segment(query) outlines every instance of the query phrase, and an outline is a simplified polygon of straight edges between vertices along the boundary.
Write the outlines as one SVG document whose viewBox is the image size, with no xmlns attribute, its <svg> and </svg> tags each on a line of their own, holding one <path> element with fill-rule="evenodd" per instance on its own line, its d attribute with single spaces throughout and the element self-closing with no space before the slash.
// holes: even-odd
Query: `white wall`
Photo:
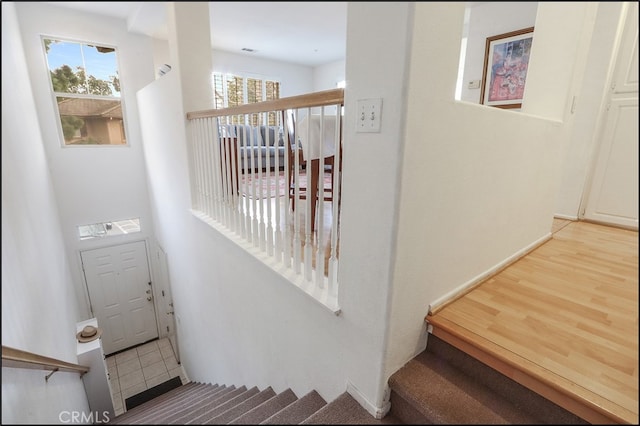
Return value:
<svg viewBox="0 0 640 426">
<path fill-rule="evenodd" d="M 470 10 L 469 16 L 468 35 L 461 95 L 461 100 L 480 104 L 480 95 L 481 89 L 468 89 L 467 82 L 474 80 L 481 80 L 483 73 L 486 38 L 513 31 L 535 26 L 538 2 L 468 2 Z M 459 30 L 462 31 L 462 25 Z"/>
<path fill-rule="evenodd" d="M 568 69 L 579 74 L 575 66 L 580 56 L 578 52 L 588 6 L 583 3 L 540 3 L 537 24 L 535 47 L 536 62 L 530 65 L 529 76 L 539 88 L 545 81 L 559 87 L 555 92 L 531 93 L 532 101 L 523 106 L 523 113 L 454 101 L 455 79 L 461 35 L 459 29 L 464 17 L 464 3 L 417 3 L 415 10 L 405 149 L 402 169 L 401 196 L 391 324 L 392 332 L 388 347 L 387 373 L 391 373 L 424 347 L 415 343 L 424 339 L 424 319 L 430 305 L 438 305 L 524 251 L 549 238 L 560 174 L 562 145 L 568 134 L 562 120 L 565 116 L 572 73 L 556 73 L 557 69 Z M 555 114 L 553 119 L 538 118 Z"/>
<path fill-rule="evenodd" d="M 345 80 L 345 60 L 341 60 L 315 67 L 313 71 L 314 78 L 313 91 L 322 91 L 337 88 L 337 83 Z"/>
<path fill-rule="evenodd" d="M 69 362 L 77 363 L 75 332 L 80 310 L 71 282 L 70 270 L 60 226 L 60 217 L 49 168 L 43 146 L 43 136 L 38 125 L 33 91 L 27 78 L 27 67 L 13 2 L 2 2 L 2 306 L 2 345 L 24 350 Z M 47 371 L 6 368 L 2 368 L 2 424 L 60 423 L 59 415 L 65 410 L 89 413 L 88 403 L 82 382 L 76 373 L 58 372 L 45 382 Z"/>
<path fill-rule="evenodd" d="M 153 48 L 150 38 L 127 33 L 125 21 L 101 18 L 40 2 L 17 2 L 16 7 L 20 23 L 31 83 L 33 87 L 40 128 L 45 129 L 42 134 L 44 146 L 51 171 L 54 190 L 59 207 L 62 232 L 71 261 L 72 277 L 78 296 L 87 301 L 81 320 L 90 318 L 82 272 L 79 251 L 105 245 L 150 238 L 151 220 L 135 94 L 138 89 L 154 79 L 155 73 L 152 56 Z M 58 120 L 50 87 L 48 71 L 40 37 L 42 34 L 53 37 L 115 45 L 118 52 L 128 146 L 61 147 L 61 136 L 58 130 Z M 141 232 L 136 234 L 116 236 L 106 240 L 99 239 L 79 241 L 76 227 L 80 225 L 117 220 L 121 220 L 140 217 Z"/>
<path fill-rule="evenodd" d="M 295 64 L 278 61 L 269 60 L 217 50 L 213 50 L 213 71 L 225 73 L 235 73 L 243 75 L 256 75 L 265 78 L 271 78 L 281 82 L 281 90 L 280 97 L 286 97 L 293 96 L 313 91 L 313 68 Z"/>
</svg>

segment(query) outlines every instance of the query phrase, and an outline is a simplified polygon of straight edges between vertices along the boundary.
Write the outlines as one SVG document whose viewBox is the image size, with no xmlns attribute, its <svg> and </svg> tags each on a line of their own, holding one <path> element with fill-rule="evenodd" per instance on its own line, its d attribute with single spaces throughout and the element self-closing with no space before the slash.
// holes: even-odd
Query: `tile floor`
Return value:
<svg viewBox="0 0 640 426">
<path fill-rule="evenodd" d="M 166 338 L 150 342 L 117 354 L 106 357 L 106 361 L 113 395 L 114 407 L 116 416 L 126 412 L 126 407 L 124 401 L 128 398 L 143 391 L 179 375 L 183 384 L 189 382 L 181 365 L 177 363 L 170 341 Z"/>
</svg>

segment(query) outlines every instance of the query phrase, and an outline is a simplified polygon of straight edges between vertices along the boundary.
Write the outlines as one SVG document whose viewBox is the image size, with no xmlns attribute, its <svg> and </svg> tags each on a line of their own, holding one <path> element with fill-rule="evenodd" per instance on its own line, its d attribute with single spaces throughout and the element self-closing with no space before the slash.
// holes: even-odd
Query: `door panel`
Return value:
<svg viewBox="0 0 640 426">
<path fill-rule="evenodd" d="M 115 246 L 84 251 L 81 255 L 87 286 L 94 316 L 97 318 L 99 326 L 103 328 L 103 348 L 106 355 L 157 338 L 158 333 L 145 243 L 142 241 Z"/>
</svg>

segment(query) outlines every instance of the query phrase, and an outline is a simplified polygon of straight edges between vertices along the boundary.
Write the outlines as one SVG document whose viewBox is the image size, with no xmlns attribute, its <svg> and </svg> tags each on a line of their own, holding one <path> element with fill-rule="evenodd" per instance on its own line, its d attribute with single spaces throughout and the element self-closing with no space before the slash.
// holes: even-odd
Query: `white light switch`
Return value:
<svg viewBox="0 0 640 426">
<path fill-rule="evenodd" d="M 356 132 L 380 132 L 381 124 L 381 116 L 382 98 L 376 98 L 374 99 L 363 99 L 357 101 L 357 109 Z"/>
<path fill-rule="evenodd" d="M 476 89 L 480 88 L 480 80 L 473 80 L 468 82 L 468 89 Z"/>
</svg>

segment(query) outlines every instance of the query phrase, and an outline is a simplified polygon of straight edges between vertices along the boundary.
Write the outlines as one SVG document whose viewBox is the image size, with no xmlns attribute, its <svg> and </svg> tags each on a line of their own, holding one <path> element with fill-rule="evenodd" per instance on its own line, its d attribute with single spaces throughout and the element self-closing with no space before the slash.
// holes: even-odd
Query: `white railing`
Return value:
<svg viewBox="0 0 640 426">
<path fill-rule="evenodd" d="M 343 89 L 338 89 L 230 108 L 187 113 L 192 207 L 198 216 L 229 231 L 232 239 L 245 247 L 249 246 L 278 271 L 284 270 L 292 282 L 338 313 L 337 286 L 341 176 Z"/>
</svg>

